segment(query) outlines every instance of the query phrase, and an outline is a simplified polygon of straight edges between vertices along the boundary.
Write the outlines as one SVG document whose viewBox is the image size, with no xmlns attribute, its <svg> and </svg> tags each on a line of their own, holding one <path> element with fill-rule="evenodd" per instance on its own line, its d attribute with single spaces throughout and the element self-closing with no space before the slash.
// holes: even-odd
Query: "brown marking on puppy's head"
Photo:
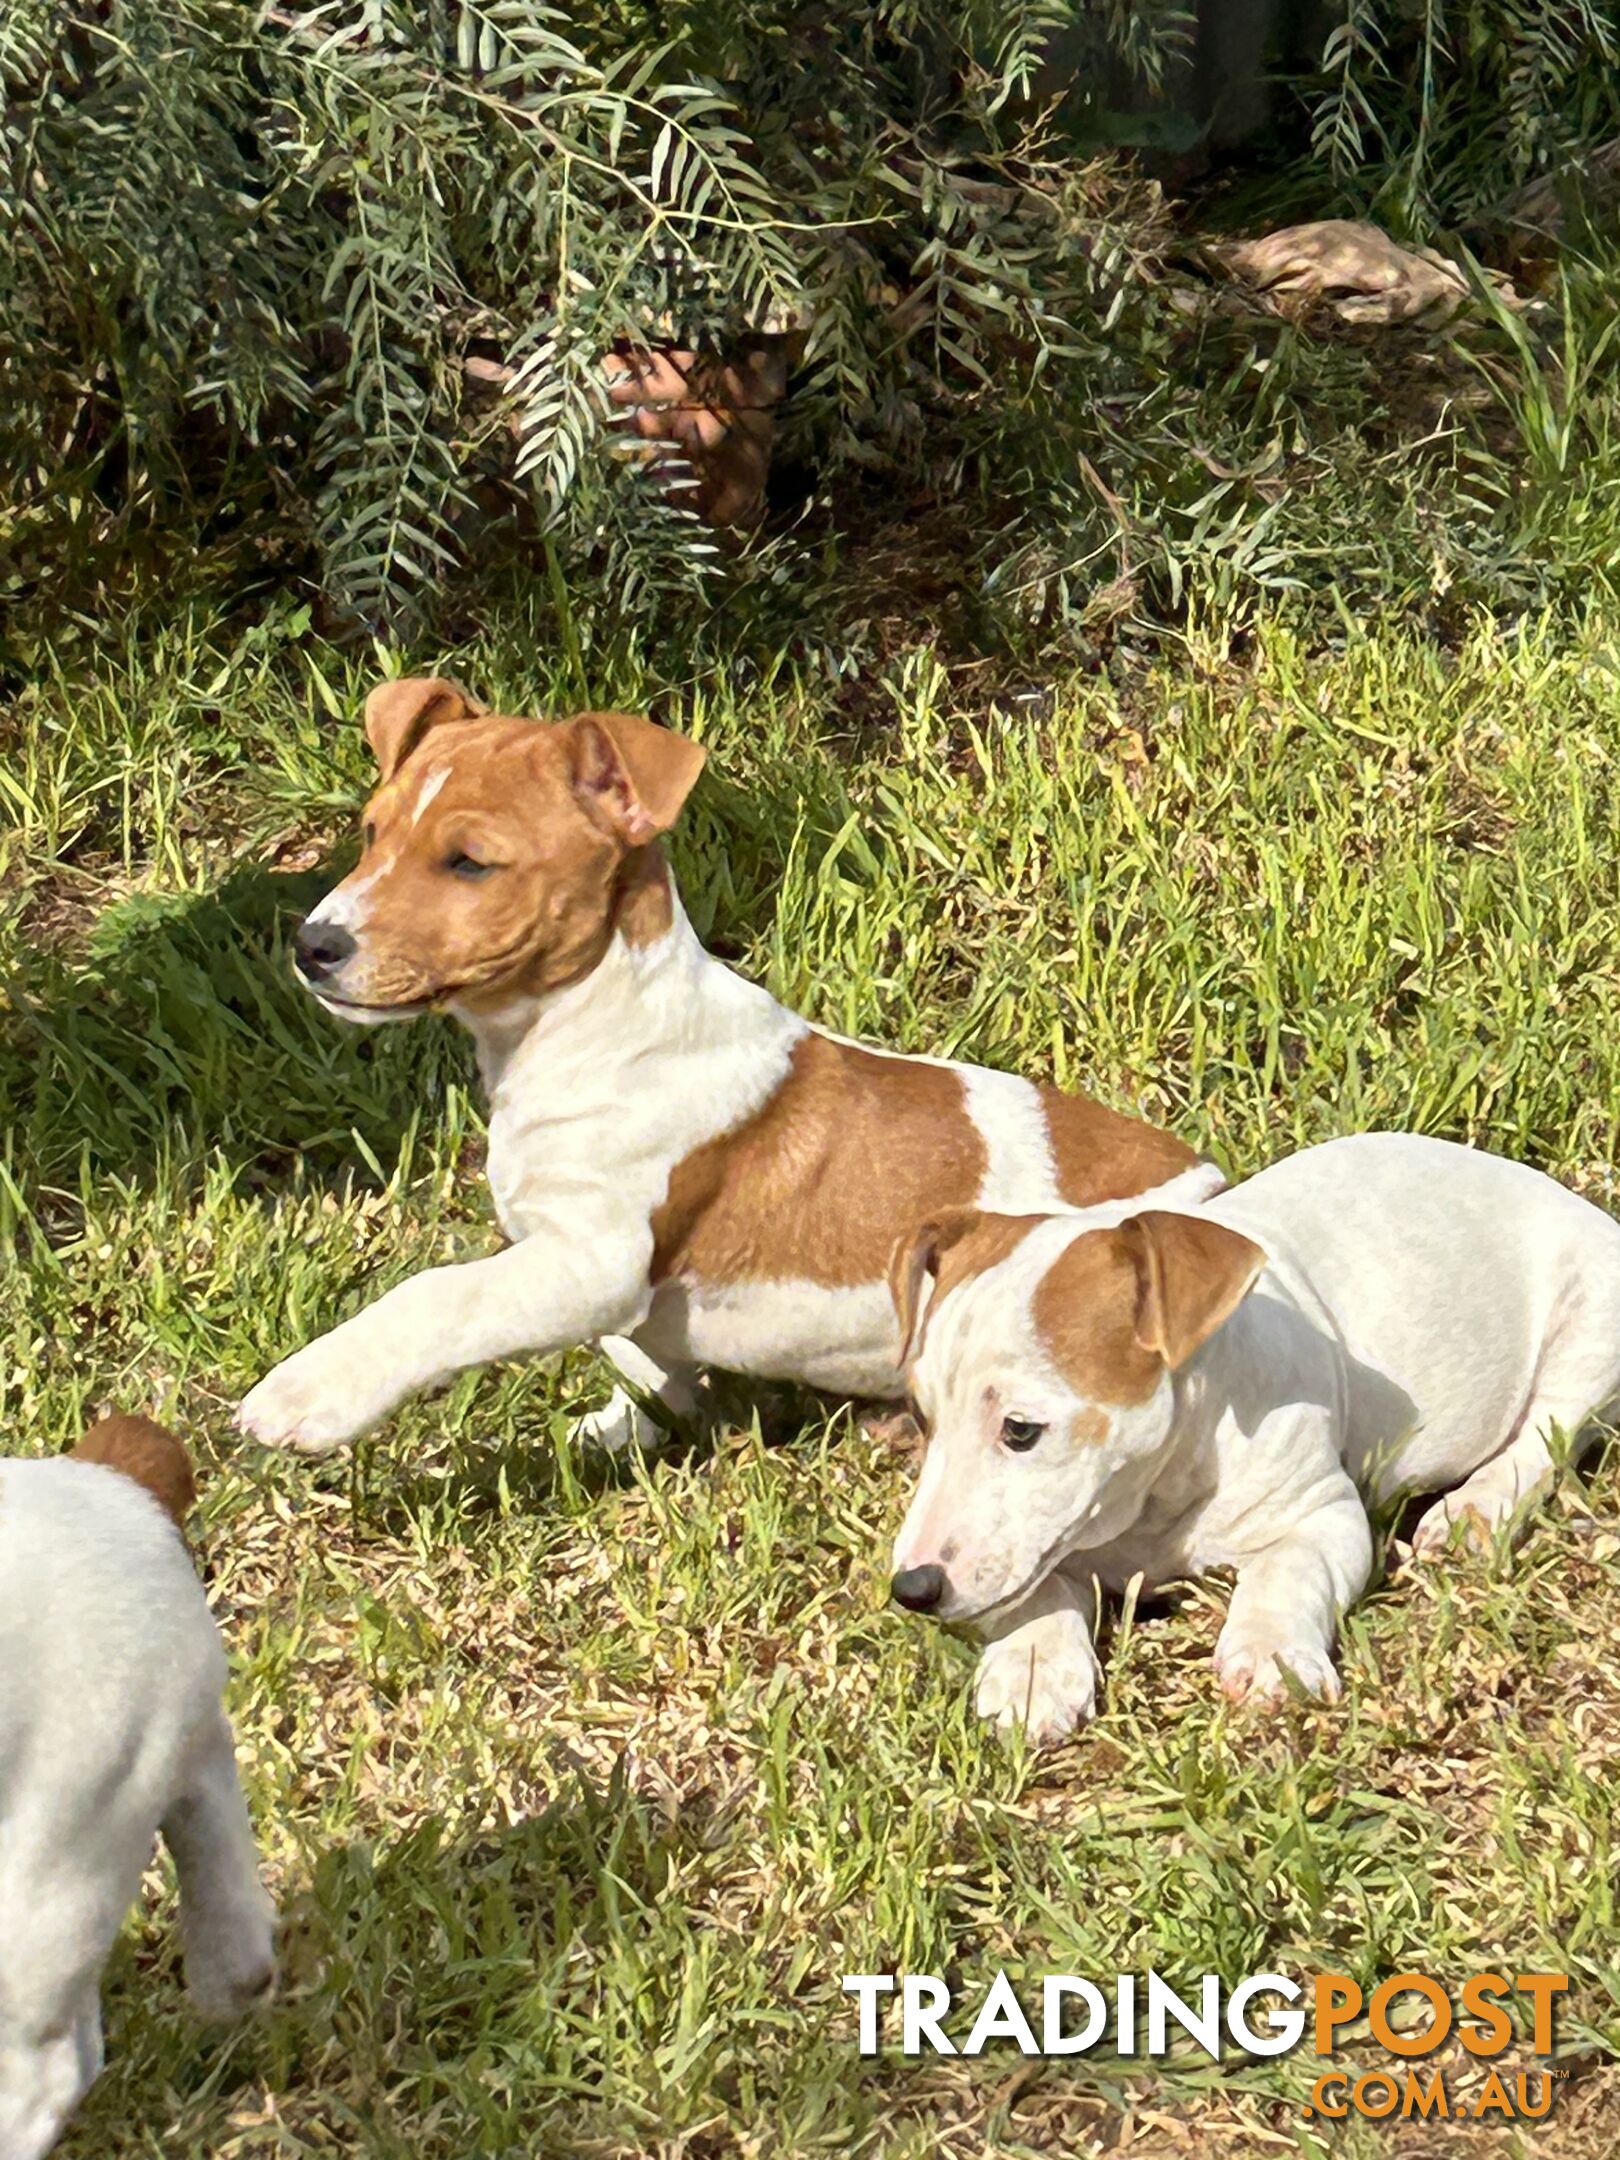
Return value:
<svg viewBox="0 0 1620 2160">
<path fill-rule="evenodd" d="M 165 1427 L 142 1415 L 116 1414 L 94 1423 L 71 1453 L 71 1459 L 103 1465 L 117 1471 L 144 1487 L 166 1510 L 179 1527 L 195 1503 L 196 1489 L 190 1461 L 180 1440 Z"/>
<path fill-rule="evenodd" d="M 1163 1362 L 1138 1340 L 1137 1320 L 1141 1291 L 1134 1244 L 1119 1227 L 1082 1234 L 1066 1245 L 1035 1287 L 1032 1314 L 1035 1333 L 1051 1362 L 1081 1401 L 1091 1404 L 1132 1405 L 1149 1399 L 1162 1378 Z"/>
<path fill-rule="evenodd" d="M 1084 1215 L 1009 1224 L 989 1253 L 999 1260 L 946 1295 L 946 1270 L 966 1252 L 966 1237 L 939 1260 L 940 1309 L 928 1308 L 908 1380 L 931 1427 L 931 1442 L 894 1551 L 897 1573 L 934 1569 L 932 1611 L 946 1619 L 974 1618 L 1017 1602 L 1068 1553 L 1108 1547 L 1138 1518 L 1174 1430 L 1178 1397 L 1169 1375 L 1207 1341 L 1244 1295 L 1265 1261 L 1259 1246 L 1217 1222 L 1151 1209 L 1120 1222 L 1087 1227 Z M 905 1303 L 912 1274 L 901 1271 L 899 1300 Z"/>
<path fill-rule="evenodd" d="M 489 709 L 447 678 L 435 677 L 405 677 L 386 682 L 369 693 L 364 710 L 364 730 L 379 767 L 381 781 L 388 781 L 432 728 L 486 715 Z"/>
<path fill-rule="evenodd" d="M 701 747 L 638 716 L 599 712 L 552 724 L 490 714 L 441 678 L 415 678 L 384 685 L 367 700 L 366 725 L 382 778 L 363 814 L 364 851 L 357 867 L 311 915 L 297 936 L 298 963 L 307 985 L 339 1016 L 362 1020 L 399 1019 L 447 1002 L 475 1014 L 579 980 L 598 964 L 617 930 L 633 942 L 657 938 L 672 920 L 668 880 L 655 840 L 672 825 L 704 761 Z"/>
<path fill-rule="evenodd" d="M 1241 1302 L 1266 1260 L 1262 1250 L 1240 1234 L 1210 1220 L 1150 1210 L 1110 1229 L 1083 1234 L 1067 1245 L 1037 1285 L 1032 1309 L 1036 1332 L 1058 1370 L 1085 1402 L 1135 1405 L 1150 1399 L 1164 1370 L 1181 1367 Z"/>
<path fill-rule="evenodd" d="M 1034 1215 L 1010 1216 L 965 1207 L 945 1211 L 897 1242 L 888 1269 L 889 1288 L 901 1330 L 901 1366 L 905 1368 L 920 1354 L 929 1311 L 966 1280 L 1005 1261 L 1042 1218 Z"/>
</svg>

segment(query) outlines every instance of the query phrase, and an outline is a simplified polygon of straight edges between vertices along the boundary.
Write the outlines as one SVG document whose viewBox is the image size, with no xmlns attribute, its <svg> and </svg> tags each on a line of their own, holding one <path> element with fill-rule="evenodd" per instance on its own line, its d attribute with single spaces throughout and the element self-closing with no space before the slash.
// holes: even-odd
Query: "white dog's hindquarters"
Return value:
<svg viewBox="0 0 1620 2160">
<path fill-rule="evenodd" d="M 178 1443 L 141 1419 L 107 1424 L 84 1459 L 0 1461 L 0 1853 L 0 2154 L 7 2160 L 40 2160 L 102 2067 L 99 1978 L 161 1828 L 177 1862 L 189 1986 L 206 2014 L 234 2015 L 263 1998 L 273 1982 L 272 1909 L 263 1888 L 221 1697 L 226 1659 L 182 1540 L 153 1492 L 186 1502 L 191 1484 Z"/>
<path fill-rule="evenodd" d="M 1488 1153 L 1423 1136 L 1377 1133 L 1335 1140 L 1289 1158 L 1208 1204 L 1211 1217 L 1248 1232 L 1273 1253 L 1273 1271 L 1291 1302 L 1338 1336 L 1344 1393 L 1343 1458 L 1359 1484 L 1378 1495 L 1443 1493 L 1418 1539 L 1433 1549 L 1433 1525 L 1465 1519 L 1479 1536 L 1491 1536 L 1549 1483 L 1559 1437 L 1579 1451 L 1620 1394 L 1620 1223 L 1539 1171 Z"/>
</svg>

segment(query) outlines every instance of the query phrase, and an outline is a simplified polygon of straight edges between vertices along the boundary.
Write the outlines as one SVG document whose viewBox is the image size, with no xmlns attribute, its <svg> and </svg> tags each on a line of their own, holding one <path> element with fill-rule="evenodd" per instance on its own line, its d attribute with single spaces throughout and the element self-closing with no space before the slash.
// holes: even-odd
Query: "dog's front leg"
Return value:
<svg viewBox="0 0 1620 2160">
<path fill-rule="evenodd" d="M 1027 1599 L 981 1630 L 991 1638 L 978 1664 L 975 1704 L 980 1715 L 1005 1727 L 1024 1726 L 1034 1740 L 1057 1739 L 1094 1716 L 1100 1669 L 1093 1642 L 1095 1595 L 1090 1581 L 1055 1572 L 1047 1576 Z"/>
<path fill-rule="evenodd" d="M 636 1325 L 647 1310 L 651 1236 L 647 1224 L 582 1221 L 547 1228 L 492 1258 L 432 1269 L 405 1281 L 361 1313 L 282 1362 L 247 1395 L 237 1415 L 241 1430 L 268 1444 L 319 1453 L 349 1441 L 376 1424 L 406 1397 L 471 1367 L 509 1356 L 549 1354 Z"/>
<path fill-rule="evenodd" d="M 1217 1641 L 1213 1662 L 1223 1690 L 1230 1699 L 1274 1706 L 1287 1695 L 1287 1673 L 1309 1692 L 1331 1702 L 1343 1692 L 1332 1656 L 1339 1618 L 1364 1588 L 1372 1570 L 1372 1539 L 1364 1504 L 1348 1476 L 1342 1472 L 1324 1481 L 1309 1510 L 1292 1521 L 1277 1541 L 1240 1563 L 1228 1614 Z"/>
</svg>

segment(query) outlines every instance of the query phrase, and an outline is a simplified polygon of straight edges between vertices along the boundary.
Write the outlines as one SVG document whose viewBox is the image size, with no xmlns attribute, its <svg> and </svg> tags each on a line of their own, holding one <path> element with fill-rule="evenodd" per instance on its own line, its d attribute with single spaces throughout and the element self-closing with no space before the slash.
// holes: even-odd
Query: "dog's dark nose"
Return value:
<svg viewBox="0 0 1620 2160">
<path fill-rule="evenodd" d="M 318 922 L 311 918 L 302 923 L 295 934 L 294 946 L 297 969 L 306 980 L 316 982 L 327 978 L 355 952 L 355 941 L 346 930 L 335 924 Z"/>
<path fill-rule="evenodd" d="M 893 1576 L 890 1588 L 893 1599 L 908 1610 L 921 1613 L 935 1610 L 945 1594 L 946 1578 L 944 1569 L 937 1565 L 925 1565 L 902 1570 Z"/>
</svg>

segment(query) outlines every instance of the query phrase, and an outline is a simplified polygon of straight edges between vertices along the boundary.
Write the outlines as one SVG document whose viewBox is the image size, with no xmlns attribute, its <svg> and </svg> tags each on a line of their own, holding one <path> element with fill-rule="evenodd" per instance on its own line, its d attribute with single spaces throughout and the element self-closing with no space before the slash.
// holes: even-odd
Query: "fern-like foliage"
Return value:
<svg viewBox="0 0 1620 2160">
<path fill-rule="evenodd" d="M 667 334 L 717 348 L 744 332 L 798 325 L 807 346 L 807 386 L 835 457 L 872 428 L 919 426 L 913 367 L 984 380 L 994 343 L 1012 328 L 1050 344 L 1063 330 L 1064 289 L 1038 274 L 1040 247 L 1016 211 L 987 214 L 970 187 L 1025 142 L 1029 81 L 1053 24 L 1085 16 L 1096 38 L 1154 48 L 1129 9 L 1034 0 L 956 10 L 938 0 L 892 0 L 857 18 L 795 6 L 676 7 L 655 43 L 616 5 L 564 11 L 541 0 L 108 0 L 77 6 L 15 0 L 0 21 L 7 277 L 0 308 L 6 451 L 37 489 L 70 468 L 124 489 L 192 487 L 255 450 L 313 527 L 331 592 L 359 619 L 379 623 L 440 577 L 491 508 L 482 481 L 505 470 L 489 451 L 516 438 L 515 473 L 566 550 L 625 543 L 639 529 L 663 569 L 699 574 L 714 552 L 691 519 L 658 504 L 603 457 L 602 358 L 618 340 Z M 483 354 L 507 372 L 497 409 L 468 400 L 467 356 Z M 892 319 L 899 291 L 916 297 L 903 330 Z"/>
<path fill-rule="evenodd" d="M 318 550 L 326 590 L 357 623 L 393 623 L 526 499 L 552 566 L 608 573 L 619 594 L 692 585 L 720 560 L 710 536 L 610 454 L 602 361 L 617 344 L 663 337 L 712 353 L 764 332 L 792 332 L 797 360 L 788 422 L 823 472 L 877 464 L 937 493 L 981 487 L 994 460 L 1028 476 L 1026 427 L 1062 423 L 1035 463 L 1059 473 L 1063 518 L 1019 560 L 1066 565 L 1077 503 L 1109 523 L 1083 462 L 1111 439 L 1120 398 L 1155 399 L 1158 339 L 1121 347 L 1121 328 L 1149 304 L 1135 271 L 1155 207 L 1127 171 L 1086 161 L 1089 121 L 1122 81 L 1149 100 L 1192 35 L 1194 8 L 1172 0 L 970 0 L 670 0 L 657 10 L 536 0 L 5 0 L 0 32 L 0 536 L 60 501 L 164 519 L 183 507 L 275 526 Z M 1347 0 L 1316 81 L 1316 153 L 1352 195 L 1403 184 L 1412 221 L 1471 202 L 1619 123 L 1614 23 L 1601 0 Z"/>
<path fill-rule="evenodd" d="M 1351 197 L 1383 207 L 1415 230 L 1433 222 L 1460 224 L 1487 212 L 1517 184 L 1578 159 L 1582 151 L 1620 136 L 1620 18 L 1610 0 L 1411 0 L 1347 0 L 1327 37 L 1314 103 L 1314 146 Z"/>
</svg>

